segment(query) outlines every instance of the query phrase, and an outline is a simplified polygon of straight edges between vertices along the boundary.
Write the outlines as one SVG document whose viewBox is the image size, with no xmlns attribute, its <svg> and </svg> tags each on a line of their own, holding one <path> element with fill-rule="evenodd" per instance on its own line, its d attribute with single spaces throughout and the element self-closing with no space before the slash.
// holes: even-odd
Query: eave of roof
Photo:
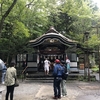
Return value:
<svg viewBox="0 0 100 100">
<path fill-rule="evenodd" d="M 48 31 L 46 31 L 48 32 L 39 37 L 33 40 L 30 40 L 29 43 L 33 46 L 37 46 L 41 44 L 45 41 L 45 39 L 50 38 L 53 39 L 51 38 L 55 38 L 59 39 L 60 42 L 65 45 L 67 44 L 68 45 L 75 45 L 76 43 L 77 42 L 66 37 L 58 32 L 53 28 L 52 28 Z"/>
</svg>

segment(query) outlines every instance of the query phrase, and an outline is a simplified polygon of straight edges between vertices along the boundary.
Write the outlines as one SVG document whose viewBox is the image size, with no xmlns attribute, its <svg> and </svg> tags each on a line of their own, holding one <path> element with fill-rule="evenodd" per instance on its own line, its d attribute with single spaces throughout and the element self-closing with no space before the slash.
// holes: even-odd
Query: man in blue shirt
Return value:
<svg viewBox="0 0 100 100">
<path fill-rule="evenodd" d="M 61 92 L 60 85 L 62 79 L 62 75 L 64 71 L 63 67 L 60 65 L 60 60 L 58 59 L 55 60 L 55 65 L 53 69 L 53 74 L 54 80 L 53 84 L 54 90 L 54 95 L 53 99 L 55 99 L 59 98 L 60 100 L 61 96 Z"/>
</svg>

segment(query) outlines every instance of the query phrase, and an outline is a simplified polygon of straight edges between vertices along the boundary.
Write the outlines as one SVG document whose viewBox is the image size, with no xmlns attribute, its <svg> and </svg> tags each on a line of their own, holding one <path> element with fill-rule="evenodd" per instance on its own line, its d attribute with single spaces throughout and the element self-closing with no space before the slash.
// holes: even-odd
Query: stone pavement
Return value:
<svg viewBox="0 0 100 100">
<path fill-rule="evenodd" d="M 52 99 L 53 95 L 53 85 L 52 81 L 46 81 L 48 80 L 42 81 L 38 81 L 28 80 L 23 81 L 25 82 L 20 81 L 20 86 L 15 88 L 14 95 L 14 100 L 54 100 Z M 66 85 L 67 84 L 66 90 L 67 88 L 67 96 L 60 99 L 63 100 L 100 100 L 100 83 L 98 81 L 94 82 L 88 82 L 72 81 L 67 81 Z M 5 96 L 6 90 L 5 92 L 6 87 L 4 85 L 0 85 L 0 88 L 4 89 L 3 90 L 2 95 L 0 95 L 0 100 L 5 100 Z"/>
</svg>

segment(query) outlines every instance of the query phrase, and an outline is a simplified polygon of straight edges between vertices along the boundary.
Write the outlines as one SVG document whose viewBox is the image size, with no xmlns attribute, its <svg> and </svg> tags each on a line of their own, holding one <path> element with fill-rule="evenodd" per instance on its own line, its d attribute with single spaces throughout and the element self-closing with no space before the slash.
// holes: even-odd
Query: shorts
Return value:
<svg viewBox="0 0 100 100">
<path fill-rule="evenodd" d="M 44 71 L 49 71 L 49 66 L 44 66 Z"/>
</svg>

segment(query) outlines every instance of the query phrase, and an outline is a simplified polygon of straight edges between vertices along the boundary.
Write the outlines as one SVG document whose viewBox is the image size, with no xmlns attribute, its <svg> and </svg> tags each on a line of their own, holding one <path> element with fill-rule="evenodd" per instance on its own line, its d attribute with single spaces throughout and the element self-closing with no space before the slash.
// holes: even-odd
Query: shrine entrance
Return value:
<svg viewBox="0 0 100 100">
<path fill-rule="evenodd" d="M 44 62 L 45 58 L 46 58 L 51 62 L 50 67 L 51 71 L 55 60 L 56 59 L 64 60 L 65 58 L 65 46 L 56 38 L 48 38 L 46 39 L 45 39 L 43 43 L 39 46 L 39 71 L 43 70 Z"/>
<path fill-rule="evenodd" d="M 31 40 L 29 42 L 30 47 L 32 47 L 34 49 L 35 52 L 32 57 L 32 54 L 28 54 L 28 59 L 27 58 L 28 68 L 32 68 L 38 71 L 43 71 L 44 68 L 43 68 L 43 65 L 44 65 L 44 60 L 45 60 L 45 58 L 48 58 L 49 61 L 51 62 L 51 70 L 52 70 L 52 67 L 55 60 L 55 59 L 64 60 L 65 61 L 66 60 L 66 56 L 69 57 L 69 58 L 72 62 L 71 62 L 72 64 L 71 65 L 73 67 L 74 66 L 74 67 L 77 67 L 77 55 L 76 54 L 75 48 L 76 48 L 76 42 L 66 37 L 61 34 L 52 27 L 46 33 L 41 36 L 35 39 L 35 40 Z M 32 58 L 33 57 L 34 59 L 30 61 L 28 59 Z M 36 57 L 33 57 L 35 55 Z M 33 61 L 35 59 L 37 60 Z M 29 56 L 30 55 L 30 56 Z M 72 59 L 72 60 L 71 59 Z M 32 69 L 31 70 L 32 70 Z"/>
</svg>

